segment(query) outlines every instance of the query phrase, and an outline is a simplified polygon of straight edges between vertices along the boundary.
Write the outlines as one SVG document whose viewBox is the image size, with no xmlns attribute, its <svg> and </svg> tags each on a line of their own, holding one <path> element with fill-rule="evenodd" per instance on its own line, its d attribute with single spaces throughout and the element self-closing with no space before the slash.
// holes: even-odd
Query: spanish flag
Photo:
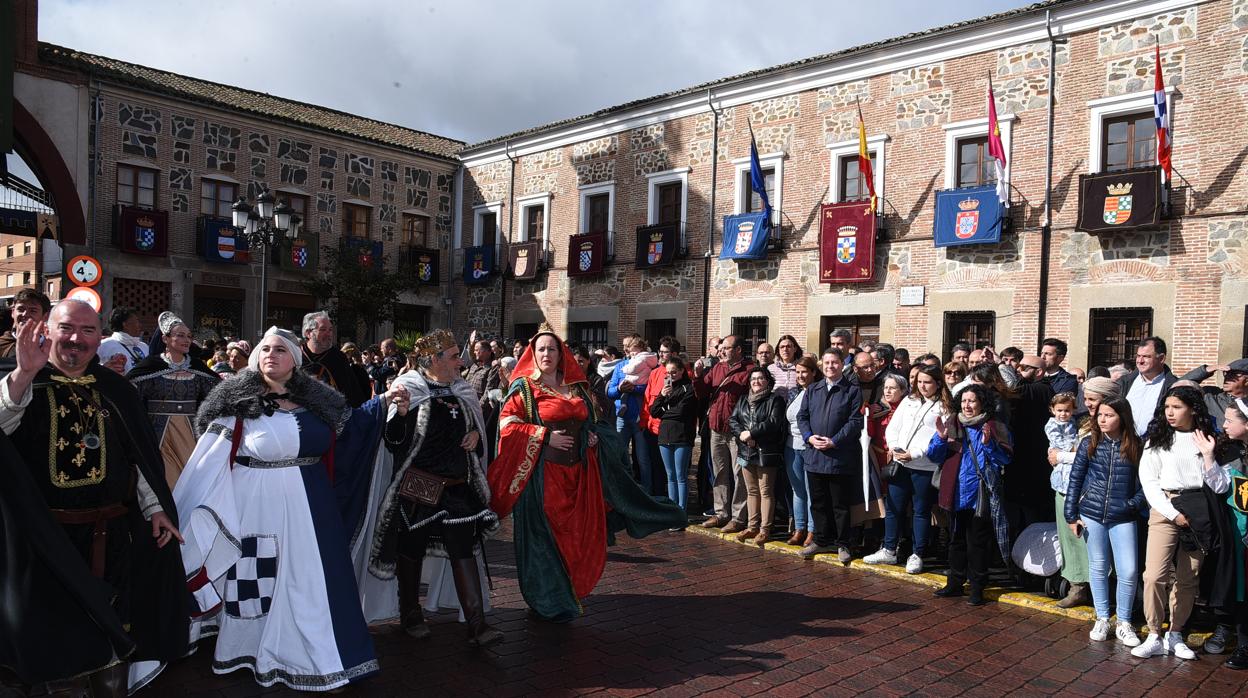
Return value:
<svg viewBox="0 0 1248 698">
<path fill-rule="evenodd" d="M 862 116 L 861 107 L 859 102 L 858 107 L 859 122 L 858 127 L 859 153 L 858 160 L 860 176 L 864 178 L 870 195 L 869 211 L 874 215 L 877 211 L 877 197 L 875 188 L 872 164 L 869 152 L 867 148 L 867 140 L 865 132 L 865 124 Z"/>
</svg>

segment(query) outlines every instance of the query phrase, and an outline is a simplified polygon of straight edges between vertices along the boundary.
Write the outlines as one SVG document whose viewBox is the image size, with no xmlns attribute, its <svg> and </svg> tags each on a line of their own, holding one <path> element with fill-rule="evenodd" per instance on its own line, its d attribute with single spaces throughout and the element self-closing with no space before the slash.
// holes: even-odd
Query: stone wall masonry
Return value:
<svg viewBox="0 0 1248 698">
<path fill-rule="evenodd" d="M 236 150 L 241 146 L 241 129 L 231 126 L 213 122 L 205 121 L 204 125 L 203 144 L 215 147 Z"/>
<path fill-rule="evenodd" d="M 151 108 L 129 104 L 124 102 L 119 102 L 117 109 L 119 126 L 157 134 L 161 133 L 162 122 L 160 112 Z"/>
<path fill-rule="evenodd" d="M 581 186 L 614 180 L 616 160 L 612 159 L 608 160 L 603 159 L 588 163 L 575 165 L 577 186 Z"/>
<path fill-rule="evenodd" d="M 192 141 L 195 137 L 195 133 L 196 119 L 190 117 L 175 114 L 171 116 L 171 123 L 170 134 L 173 138 L 185 141 Z"/>
<path fill-rule="evenodd" d="M 899 99 L 896 103 L 896 126 L 898 130 L 903 131 L 924 128 L 948 122 L 953 100 L 952 93 L 948 91 L 942 91 L 933 94 L 921 95 Z"/>
<path fill-rule="evenodd" d="M 788 152 L 791 148 L 791 142 L 794 131 L 794 124 L 777 125 L 761 128 L 756 131 L 756 142 L 760 154 L 779 152 Z"/>
<path fill-rule="evenodd" d="M 557 149 L 523 157 L 521 171 L 525 174 L 530 174 L 536 172 L 553 168 L 563 164 L 563 150 Z"/>
<path fill-rule="evenodd" d="M 524 195 L 546 192 L 556 192 L 558 189 L 558 173 L 550 172 L 543 173 L 528 175 L 523 178 L 523 193 Z"/>
<path fill-rule="evenodd" d="M 894 97 L 943 89 L 945 69 L 943 62 L 931 65 L 915 67 L 895 72 L 890 76 L 890 94 Z"/>
<path fill-rule="evenodd" d="M 820 113 L 864 102 L 870 101 L 871 95 L 869 81 L 865 79 L 821 88 L 816 93 L 817 112 Z"/>
<path fill-rule="evenodd" d="M 849 140 L 855 137 L 857 133 L 857 111 L 852 111 L 824 115 L 822 127 L 825 145 L 829 145 Z"/>
<path fill-rule="evenodd" d="M 753 125 L 768 124 L 786 120 L 795 119 L 801 117 L 800 98 L 796 95 L 789 95 L 752 103 L 749 107 L 749 115 L 750 121 Z"/>
<path fill-rule="evenodd" d="M 1240 57 L 1241 57 L 1240 67 L 1241 73 L 1248 74 L 1248 37 L 1246 37 L 1241 45 Z"/>
<path fill-rule="evenodd" d="M 1238 29 L 1248 28 L 1248 0 L 1232 0 L 1231 6 L 1232 26 Z"/>
<path fill-rule="evenodd" d="M 617 154 L 619 143 L 619 136 L 613 135 L 580 143 L 574 145 L 572 151 L 572 162 L 577 165 L 592 159 L 611 156 Z"/>
<path fill-rule="evenodd" d="M 671 162 L 668 151 L 665 149 L 636 153 L 634 156 L 634 175 L 638 177 L 657 172 L 668 170 L 672 168 Z"/>
<path fill-rule="evenodd" d="M 712 136 L 714 130 L 713 125 L 712 115 L 710 112 L 697 115 L 694 124 L 694 138 L 708 138 Z M 718 129 L 721 136 L 726 132 L 730 132 L 734 130 L 735 112 L 730 109 L 720 110 L 718 120 L 719 122 Z"/>
<path fill-rule="evenodd" d="M 1043 109 L 1047 107 L 1049 87 L 1047 75 L 1034 75 L 1030 76 L 1010 78 L 994 85 L 994 94 L 998 100 L 998 108 L 1000 113 L 1004 114 L 1021 112 L 1034 109 Z"/>
<path fill-rule="evenodd" d="M 262 155 L 266 155 L 270 154 L 270 140 L 268 134 L 250 133 L 248 139 L 248 148 L 251 153 Z M 193 124 L 192 126 L 192 134 L 193 132 Z"/>
<path fill-rule="evenodd" d="M 1049 48 L 1047 42 L 1040 42 L 1005 48 L 999 51 L 997 57 L 996 77 L 1003 78 L 1022 74 L 1033 71 L 1047 71 L 1049 64 Z M 1055 51 L 1056 65 L 1060 67 L 1069 62 L 1070 52 L 1067 44 L 1057 44 Z"/>
<path fill-rule="evenodd" d="M 1154 53 L 1150 53 L 1109 61 L 1106 67 L 1106 96 L 1126 94 L 1152 88 L 1154 84 L 1155 58 Z M 1185 60 L 1183 50 L 1161 51 L 1162 72 L 1166 86 L 1176 87 L 1182 84 Z"/>
<path fill-rule="evenodd" d="M 1242 277 L 1248 269 L 1248 218 L 1240 218 L 1210 222 L 1208 226 L 1208 262 L 1225 266 L 1227 271 L 1238 277 Z"/>
<path fill-rule="evenodd" d="M 1155 43 L 1160 42 L 1163 46 L 1195 38 L 1197 27 L 1197 7 L 1190 7 L 1176 12 L 1162 14 L 1102 28 L 1098 33 L 1098 56 L 1104 58 L 1132 52 L 1146 48 L 1151 49 Z"/>
<path fill-rule="evenodd" d="M 629 134 L 630 144 L 631 149 L 635 151 L 640 150 L 646 150 L 658 148 L 663 145 L 665 130 L 665 124 L 653 124 L 648 126 L 643 127 L 632 130 Z"/>
</svg>

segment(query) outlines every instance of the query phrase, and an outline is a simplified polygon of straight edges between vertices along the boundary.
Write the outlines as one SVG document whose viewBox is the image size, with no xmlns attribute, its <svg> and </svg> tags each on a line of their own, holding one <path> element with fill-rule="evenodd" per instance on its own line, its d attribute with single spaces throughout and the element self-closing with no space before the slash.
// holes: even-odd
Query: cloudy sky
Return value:
<svg viewBox="0 0 1248 698">
<path fill-rule="evenodd" d="M 1027 0 L 962 0 L 956 3 L 925 0 L 770 0 L 766 2 L 729 0 L 218 0 L 206 3 L 177 0 L 40 0 L 40 39 L 127 61 L 334 108 L 470 142 L 474 142 L 710 80 L 1022 6 Z"/>
</svg>

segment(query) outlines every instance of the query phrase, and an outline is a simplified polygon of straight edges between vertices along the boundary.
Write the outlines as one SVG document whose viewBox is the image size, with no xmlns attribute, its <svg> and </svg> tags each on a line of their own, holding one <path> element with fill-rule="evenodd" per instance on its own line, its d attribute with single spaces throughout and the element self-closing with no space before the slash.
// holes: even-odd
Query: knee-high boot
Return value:
<svg viewBox="0 0 1248 698">
<path fill-rule="evenodd" d="M 423 558 L 414 558 L 404 555 L 398 555 L 397 568 L 400 614 L 400 630 L 412 638 L 419 640 L 427 639 L 432 634 L 424 619 L 419 599 Z"/>
<path fill-rule="evenodd" d="M 486 625 L 480 576 L 475 557 L 450 560 L 457 593 L 468 627 L 468 640 L 470 644 L 480 647 L 492 645 L 504 639 L 503 633 Z"/>
<path fill-rule="evenodd" d="M 129 665 L 126 661 L 119 663 L 90 675 L 89 680 L 93 698 L 125 698 L 128 694 Z"/>
</svg>

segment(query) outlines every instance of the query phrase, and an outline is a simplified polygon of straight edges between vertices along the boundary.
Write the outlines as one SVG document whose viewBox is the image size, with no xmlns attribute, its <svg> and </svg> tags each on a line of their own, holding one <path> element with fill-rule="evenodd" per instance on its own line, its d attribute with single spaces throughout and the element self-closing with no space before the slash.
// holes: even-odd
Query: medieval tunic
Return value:
<svg viewBox="0 0 1248 698">
<path fill-rule="evenodd" d="M 183 656 L 187 651 L 186 596 L 180 590 L 183 568 L 178 544 L 158 548 L 151 534 L 150 517 L 163 510 L 176 527 L 177 513 L 165 482 L 148 421 L 129 382 L 94 361 L 83 376 L 70 379 L 50 364 L 40 371 L 25 396 L 9 396 L 7 381 L 0 380 L 0 424 L 22 457 L 8 467 L 25 467 L 35 491 L 60 524 L 71 545 L 105 589 L 117 621 L 127 626 L 138 650 L 127 659 L 152 662 L 139 684 L 151 678 L 162 662 Z M 33 619 L 53 626 L 63 608 L 31 609 Z M 85 658 L 66 655 L 62 666 L 80 666 Z"/>
<path fill-rule="evenodd" d="M 533 360 L 535 337 L 517 364 L 515 376 L 501 410 L 498 456 L 487 471 L 493 497 L 491 507 L 501 515 L 512 514 L 518 577 L 524 600 L 541 616 L 552 621 L 569 621 L 583 613 L 580 601 L 592 591 L 604 570 L 607 546 L 613 542 L 613 532 L 626 529 L 635 538 L 688 523 L 684 511 L 665 498 L 653 499 L 628 475 L 628 448 L 611 427 L 597 423 L 592 412 L 588 383 L 567 346 L 562 347 L 562 375 L 567 397 L 543 383 Z M 569 463 L 547 461 L 550 426 L 555 425 L 577 435 Z M 588 446 L 588 434 L 591 428 L 598 437 L 597 447 Z"/>
<path fill-rule="evenodd" d="M 379 668 L 361 609 L 349 555 L 349 534 L 357 525 L 365 492 L 380 437 L 384 406 L 380 397 L 354 409 L 346 407 L 341 396 L 298 373 L 287 385 L 292 401 L 305 406 L 287 411 L 259 400 L 264 385 L 257 371 L 246 369 L 222 382 L 201 407 L 199 424 L 207 425 L 175 489 L 175 498 L 188 513 L 184 528 L 186 575 L 198 607 L 195 635 L 218 632 L 213 664 L 216 674 L 248 667 L 263 687 L 279 682 L 299 690 L 328 691 L 373 673 Z"/>
<path fill-rule="evenodd" d="M 175 367 L 165 355 L 157 353 L 143 360 L 126 376 L 137 390 L 150 417 L 164 465 L 164 475 L 171 490 L 196 445 L 196 437 L 191 423 L 198 406 L 221 379 L 200 363 L 187 357 Z"/>
<path fill-rule="evenodd" d="M 370 386 L 360 384 L 350 361 L 340 349 L 333 347 L 321 353 L 312 353 L 305 344 L 302 348 L 302 363 L 298 370 L 330 386 L 345 396 L 349 405 L 354 408 L 362 405 L 371 395 Z"/>
</svg>

